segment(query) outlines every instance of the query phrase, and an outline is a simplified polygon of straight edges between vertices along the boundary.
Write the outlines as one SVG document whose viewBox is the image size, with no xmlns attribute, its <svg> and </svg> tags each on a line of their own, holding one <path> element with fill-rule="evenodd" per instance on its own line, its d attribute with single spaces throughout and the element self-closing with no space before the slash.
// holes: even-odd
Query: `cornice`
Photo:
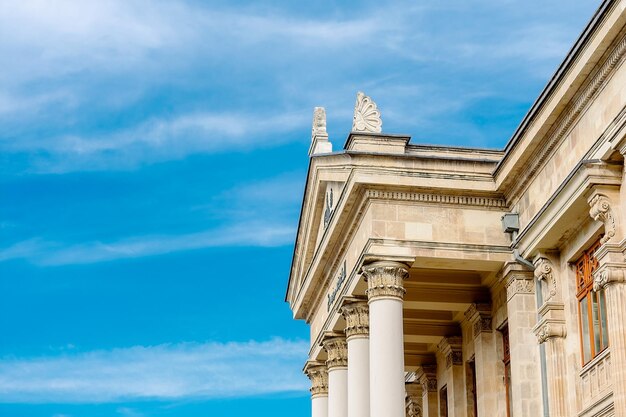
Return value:
<svg viewBox="0 0 626 417">
<path fill-rule="evenodd" d="M 503 197 L 490 197 L 470 195 L 461 195 L 442 192 L 441 193 L 425 192 L 413 192 L 391 191 L 369 189 L 365 194 L 366 198 L 375 199 L 379 199 L 395 201 L 407 201 L 436 204 L 452 205 L 457 206 L 476 206 L 484 208 L 490 208 L 507 209 L 507 203 Z"/>
<path fill-rule="evenodd" d="M 528 163 L 522 173 L 510 178 L 508 183 L 514 185 L 506 192 L 507 200 L 511 201 L 521 194 L 538 172 L 545 164 L 556 147 L 565 137 L 580 115 L 597 93 L 604 87 L 613 71 L 623 60 L 626 53 L 626 35 L 617 43 L 601 66 L 596 70 L 595 74 L 574 97 L 569 103 L 567 109 L 560 116 L 542 141 L 542 145 L 529 156 Z M 495 177 L 501 166 L 500 163 L 494 172 Z"/>
</svg>

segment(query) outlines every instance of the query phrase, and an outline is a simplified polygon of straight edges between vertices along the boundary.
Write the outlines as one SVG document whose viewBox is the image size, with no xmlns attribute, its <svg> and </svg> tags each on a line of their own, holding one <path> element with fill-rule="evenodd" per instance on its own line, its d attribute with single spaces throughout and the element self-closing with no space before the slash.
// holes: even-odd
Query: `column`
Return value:
<svg viewBox="0 0 626 417">
<path fill-rule="evenodd" d="M 416 381 L 417 382 L 406 383 L 405 386 L 406 395 L 405 406 L 405 413 L 406 417 L 422 417 L 422 387 L 420 383 Z"/>
<path fill-rule="evenodd" d="M 493 417 L 506 415 L 503 406 L 501 414 L 498 407 L 499 397 L 504 393 L 505 387 L 502 381 L 504 377 L 502 361 L 498 354 L 496 340 L 492 327 L 491 306 L 487 304 L 472 304 L 465 314 L 466 318 L 471 326 L 474 346 L 477 409 L 479 417 Z"/>
<path fill-rule="evenodd" d="M 347 376 L 348 384 L 348 391 L 347 395 L 348 405 L 348 417 L 370 417 L 369 403 L 370 393 L 369 376 L 370 368 L 369 363 L 370 359 L 369 342 L 369 310 L 367 302 L 353 299 L 348 299 L 342 309 L 342 313 L 346 321 L 346 327 L 345 332 L 347 340 L 348 358 L 348 372 Z"/>
<path fill-rule="evenodd" d="M 422 386 L 422 411 L 423 417 L 438 417 L 438 402 L 437 381 L 436 377 L 437 369 L 436 365 L 423 365 L 416 371 L 416 376 Z"/>
<path fill-rule="evenodd" d="M 304 371 L 310 380 L 311 382 L 312 413 L 312 417 L 328 417 L 328 373 L 326 365 L 322 362 L 308 361 L 305 366 Z"/>
<path fill-rule="evenodd" d="M 368 284 L 367 292 L 370 315 L 370 413 L 371 417 L 404 417 L 405 395 L 403 329 L 403 299 L 405 291 L 403 284 L 404 279 L 408 278 L 408 268 L 404 263 L 381 261 L 372 263 L 363 267 L 363 274 Z"/>
<path fill-rule="evenodd" d="M 615 417 L 626 417 L 626 329 L 624 325 L 626 321 L 626 267 L 623 263 L 623 256 L 620 251 L 616 251 L 615 258 L 621 255 L 622 259 L 617 262 L 606 262 L 595 275 L 594 290 L 598 291 L 603 289 L 605 293 L 607 313 L 609 344 L 611 359 L 611 371 Z M 602 256 L 607 250 L 602 246 L 599 251 Z"/>
<path fill-rule="evenodd" d="M 535 289 L 533 273 L 522 269 L 518 264 L 510 264 L 506 266 L 504 275 L 507 281 L 507 306 L 511 364 L 511 401 L 512 417 L 539 416 L 543 415 L 542 390 L 539 349 L 532 330 L 537 321 L 537 310 L 535 296 Z"/>
<path fill-rule="evenodd" d="M 347 373 L 348 366 L 347 345 L 346 340 L 344 335 L 336 333 L 330 333 L 325 336 L 322 344 L 327 353 L 327 359 L 326 364 L 328 371 L 328 417 L 347 417 L 348 408 L 347 395 Z"/>
<path fill-rule="evenodd" d="M 546 366 L 548 386 L 548 400 L 550 417 L 569 417 L 567 399 L 568 393 L 565 343 L 566 329 L 564 306 L 562 301 L 561 292 L 551 260 L 544 256 L 539 256 L 535 261 L 535 268 L 534 275 L 542 285 L 543 304 L 539 309 L 540 320 L 534 329 L 539 345 L 545 343 L 546 349 Z"/>
<path fill-rule="evenodd" d="M 448 405 L 448 417 L 462 417 L 466 415 L 467 405 L 467 398 L 465 390 L 465 370 L 463 366 L 462 341 L 462 337 L 450 337 L 444 339 L 439 343 L 438 348 L 444 358 L 446 370 L 448 377 L 447 391 Z"/>
</svg>

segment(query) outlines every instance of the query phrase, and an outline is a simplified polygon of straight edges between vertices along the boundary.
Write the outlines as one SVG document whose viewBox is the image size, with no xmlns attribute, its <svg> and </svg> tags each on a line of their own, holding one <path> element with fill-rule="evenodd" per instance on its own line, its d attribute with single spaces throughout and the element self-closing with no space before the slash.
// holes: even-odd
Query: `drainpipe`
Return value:
<svg viewBox="0 0 626 417">
<path fill-rule="evenodd" d="M 508 213 L 502 216 L 502 223 L 504 232 L 511 234 L 514 259 L 520 264 L 534 272 L 535 266 L 533 263 L 521 256 L 517 247 L 518 243 L 517 239 L 517 235 L 519 231 L 519 215 L 516 213 Z M 542 389 L 543 417 L 549 417 L 548 387 L 547 380 L 547 370 L 545 346 L 543 343 L 539 345 L 540 353 L 540 364 Z M 538 309 L 543 303 L 543 298 L 541 288 L 542 283 L 535 278 L 536 290 L 536 300 Z M 538 321 L 542 318 L 537 312 L 537 319 Z"/>
</svg>

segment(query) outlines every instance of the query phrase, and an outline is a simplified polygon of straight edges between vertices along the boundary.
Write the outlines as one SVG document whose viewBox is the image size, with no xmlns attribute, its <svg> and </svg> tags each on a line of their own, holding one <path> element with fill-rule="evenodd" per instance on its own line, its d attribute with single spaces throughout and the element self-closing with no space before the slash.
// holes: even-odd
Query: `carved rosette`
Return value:
<svg viewBox="0 0 626 417">
<path fill-rule="evenodd" d="M 387 262 L 383 261 L 373 263 L 363 267 L 362 271 L 364 278 L 368 284 L 368 288 L 366 293 L 370 301 L 379 298 L 397 298 L 402 300 L 406 291 L 403 285 L 403 281 L 408 278 L 408 267 L 404 264 L 396 262 Z"/>
<path fill-rule="evenodd" d="M 346 321 L 345 333 L 348 340 L 354 337 L 367 337 L 369 334 L 369 305 L 365 302 L 353 302 L 342 307 L 341 312 Z"/>
<path fill-rule="evenodd" d="M 561 320 L 542 320 L 533 330 L 538 340 L 539 344 L 545 343 L 549 339 L 558 337 L 562 338 L 566 337 L 567 332 L 566 329 L 565 322 Z"/>
<path fill-rule="evenodd" d="M 622 283 L 626 282 L 626 278 L 625 273 L 623 268 L 614 268 L 607 266 L 597 271 L 594 276 L 593 290 L 596 291 L 603 289 L 612 284 L 618 283 Z"/>
<path fill-rule="evenodd" d="M 326 126 L 326 113 L 324 107 L 315 107 L 314 112 L 312 126 L 312 139 L 318 136 L 324 137 L 328 137 Z"/>
<path fill-rule="evenodd" d="M 546 296 L 543 301 L 544 303 L 552 300 L 557 298 L 558 290 L 556 279 L 551 261 L 544 257 L 539 257 L 535 262 L 535 267 L 534 276 L 540 281 L 546 282 L 548 289 Z"/>
<path fill-rule="evenodd" d="M 323 396 L 328 395 L 328 373 L 326 365 L 322 363 L 313 362 L 309 362 L 305 367 L 304 371 L 307 376 L 311 382 L 311 386 L 310 391 L 313 397 L 318 396 Z"/>
<path fill-rule="evenodd" d="M 507 281 L 507 300 L 509 300 L 514 296 L 520 294 L 534 294 L 535 289 L 533 277 L 528 273 L 516 272 L 512 272 L 510 276 Z"/>
<path fill-rule="evenodd" d="M 469 323 L 472 324 L 473 334 L 474 339 L 483 332 L 492 332 L 492 327 L 491 306 L 488 304 L 472 304 L 465 313 L 465 316 Z"/>
<path fill-rule="evenodd" d="M 590 209 L 589 214 L 594 220 L 603 222 L 605 226 L 605 232 L 604 236 L 601 240 L 602 245 L 615 236 L 616 230 L 616 220 L 613 211 L 610 199 L 604 194 L 597 193 L 593 195 L 589 201 Z"/>
<path fill-rule="evenodd" d="M 327 353 L 327 358 L 326 365 L 329 371 L 335 368 L 344 368 L 348 366 L 348 360 L 347 343 L 345 338 L 341 336 L 337 337 L 332 337 L 327 339 L 323 342 L 323 346 Z"/>
<path fill-rule="evenodd" d="M 378 109 L 376 103 L 362 92 L 358 92 L 354 111 L 352 131 L 357 132 L 382 133 L 382 123 L 380 111 Z"/>
<path fill-rule="evenodd" d="M 462 344 L 462 337 L 449 337 L 447 338 L 443 338 L 441 342 L 439 343 L 438 348 L 445 358 L 446 362 L 446 367 L 449 368 L 454 365 L 463 365 Z"/>
</svg>

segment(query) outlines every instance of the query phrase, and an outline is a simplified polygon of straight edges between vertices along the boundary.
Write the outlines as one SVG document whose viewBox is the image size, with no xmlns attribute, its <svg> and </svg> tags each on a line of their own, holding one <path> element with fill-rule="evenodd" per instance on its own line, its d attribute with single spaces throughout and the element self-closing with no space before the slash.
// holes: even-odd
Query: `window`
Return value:
<svg viewBox="0 0 626 417">
<path fill-rule="evenodd" d="M 473 414 L 467 416 L 470 417 L 478 417 L 477 404 L 477 388 L 476 373 L 475 360 L 473 359 L 468 362 L 466 370 L 467 374 L 466 381 L 468 381 L 467 391 L 468 403 L 468 412 L 473 410 Z"/>
<path fill-rule="evenodd" d="M 587 363 L 608 347 L 608 342 L 606 301 L 604 290 L 593 292 L 593 274 L 598 267 L 598 263 L 595 257 L 595 252 L 600 246 L 600 242 L 598 241 L 582 254 L 581 258 L 575 263 L 576 269 L 577 294 L 579 314 L 579 328 L 580 334 L 583 365 Z"/>
<path fill-rule="evenodd" d="M 504 377 L 506 397 L 506 405 L 507 417 L 510 417 L 512 414 L 511 410 L 512 402 L 511 374 L 510 347 L 508 325 L 501 329 L 503 340 L 503 354 L 504 370 L 505 374 Z"/>
<path fill-rule="evenodd" d="M 439 396 L 440 413 L 440 417 L 448 417 L 448 406 L 447 389 L 447 385 L 441 388 Z"/>
</svg>

